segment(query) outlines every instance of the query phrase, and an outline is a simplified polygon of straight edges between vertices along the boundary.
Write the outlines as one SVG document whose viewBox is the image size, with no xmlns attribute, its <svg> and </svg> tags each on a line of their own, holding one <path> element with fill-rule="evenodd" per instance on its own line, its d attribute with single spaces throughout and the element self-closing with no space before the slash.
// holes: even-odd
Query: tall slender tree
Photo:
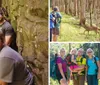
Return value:
<svg viewBox="0 0 100 85">
<path fill-rule="evenodd" d="M 87 0 L 80 0 L 80 25 L 85 25 L 86 18 L 85 17 L 85 7 L 86 3 L 85 5 L 86 1 Z"/>
<path fill-rule="evenodd" d="M 74 0 L 74 16 L 78 15 L 77 14 L 77 0 Z"/>
</svg>

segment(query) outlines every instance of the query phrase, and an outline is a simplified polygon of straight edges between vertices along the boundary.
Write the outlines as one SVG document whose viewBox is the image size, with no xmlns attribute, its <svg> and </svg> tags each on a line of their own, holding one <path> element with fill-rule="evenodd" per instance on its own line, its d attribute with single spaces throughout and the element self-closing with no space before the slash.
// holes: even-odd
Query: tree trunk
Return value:
<svg viewBox="0 0 100 85">
<path fill-rule="evenodd" d="M 69 43 L 69 52 L 70 54 L 71 47 L 71 43 Z"/>
<path fill-rule="evenodd" d="M 2 7 L 2 0 L 0 0 L 0 7 Z"/>
<path fill-rule="evenodd" d="M 79 18 L 80 10 L 80 0 L 77 0 L 77 15 Z"/>
<path fill-rule="evenodd" d="M 65 4 L 65 13 L 68 14 L 68 0 L 64 0 Z"/>
<path fill-rule="evenodd" d="M 80 25 L 85 25 L 85 0 L 80 0 Z"/>
<path fill-rule="evenodd" d="M 92 0 L 90 0 L 89 4 L 90 16 L 90 26 L 92 26 L 92 11 L 93 13 L 92 2 L 93 4 Z"/>
<path fill-rule="evenodd" d="M 77 14 L 77 0 L 74 0 L 74 16 L 78 15 Z"/>
</svg>

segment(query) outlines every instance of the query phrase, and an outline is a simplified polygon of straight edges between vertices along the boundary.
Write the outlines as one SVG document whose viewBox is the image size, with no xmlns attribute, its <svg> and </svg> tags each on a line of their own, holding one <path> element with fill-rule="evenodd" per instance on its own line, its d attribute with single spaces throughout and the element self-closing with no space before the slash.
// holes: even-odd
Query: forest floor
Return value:
<svg viewBox="0 0 100 85">
<path fill-rule="evenodd" d="M 58 81 L 56 80 L 52 80 L 54 79 L 50 78 L 50 85 L 59 85 Z M 69 85 L 73 85 L 73 84 L 72 80 L 71 80 Z M 99 79 L 99 84 L 97 85 L 100 85 L 100 81 Z M 87 85 L 87 83 L 84 84 Z"/>
<path fill-rule="evenodd" d="M 57 80 L 53 80 L 51 77 L 50 81 L 50 85 L 60 85 Z M 72 80 L 71 80 L 69 85 L 73 85 L 73 84 Z M 84 84 L 87 85 L 87 83 Z"/>
<path fill-rule="evenodd" d="M 94 31 L 90 31 L 88 35 L 88 31 L 87 33 L 86 31 L 84 35 L 85 28 L 83 28 L 83 27 L 79 25 L 79 19 L 76 17 L 75 17 L 68 15 L 64 14 L 66 13 L 61 13 L 62 15 L 62 21 L 60 29 L 60 34 L 58 38 L 58 41 L 67 41 L 74 42 L 72 41 L 77 42 L 87 42 L 85 41 L 90 42 L 94 41 L 92 42 L 100 41 L 100 34 L 96 34 Z"/>
</svg>

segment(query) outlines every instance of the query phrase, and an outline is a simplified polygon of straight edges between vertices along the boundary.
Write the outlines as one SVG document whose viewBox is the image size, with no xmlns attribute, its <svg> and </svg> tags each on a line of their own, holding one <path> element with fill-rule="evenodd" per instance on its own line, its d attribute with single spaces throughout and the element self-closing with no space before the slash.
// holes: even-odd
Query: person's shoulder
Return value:
<svg viewBox="0 0 100 85">
<path fill-rule="evenodd" d="M 5 21 L 3 25 L 4 28 L 12 28 L 12 25 L 7 21 Z"/>
<path fill-rule="evenodd" d="M 3 48 L 0 53 L 0 58 L 7 58 L 11 59 L 11 55 L 14 53 L 10 50 L 12 49 L 8 46 L 7 46 L 3 47 Z"/>
<path fill-rule="evenodd" d="M 83 55 L 82 58 L 83 60 L 87 60 L 86 59 Z"/>
<path fill-rule="evenodd" d="M 83 60 L 86 60 L 86 58 L 83 58 Z"/>
<path fill-rule="evenodd" d="M 63 59 L 59 56 L 58 55 L 57 60 L 61 60 Z"/>
<path fill-rule="evenodd" d="M 60 16 L 62 16 L 60 12 L 55 13 Z"/>
<path fill-rule="evenodd" d="M 57 57 L 56 63 L 62 63 L 62 58 L 61 57 Z"/>
<path fill-rule="evenodd" d="M 22 59 L 22 56 L 17 52 L 10 47 L 9 46 L 5 46 L 1 51 L 0 53 L 0 57 L 5 57 L 10 58 L 14 60 L 16 60 L 18 58 Z"/>
<path fill-rule="evenodd" d="M 57 59 L 61 59 L 60 55 L 59 57 L 58 55 Z"/>
<path fill-rule="evenodd" d="M 9 56 L 9 55 L 14 53 L 12 49 L 8 46 L 4 46 L 0 53 L 1 57 L 3 55 L 5 57 Z"/>
<path fill-rule="evenodd" d="M 95 56 L 94 58 L 98 61 L 99 61 L 99 58 Z"/>
</svg>

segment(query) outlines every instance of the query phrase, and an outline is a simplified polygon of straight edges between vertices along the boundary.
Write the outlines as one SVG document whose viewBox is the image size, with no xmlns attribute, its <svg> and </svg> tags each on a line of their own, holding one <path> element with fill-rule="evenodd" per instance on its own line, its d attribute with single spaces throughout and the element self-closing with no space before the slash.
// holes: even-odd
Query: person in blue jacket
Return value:
<svg viewBox="0 0 100 85">
<path fill-rule="evenodd" d="M 51 42 L 52 41 L 58 41 L 57 40 L 59 34 L 59 30 L 60 28 L 62 15 L 60 14 L 59 9 L 56 5 L 53 9 L 53 10 L 50 15 L 50 29 L 51 27 L 50 32 L 51 35 L 49 36 L 52 37 L 52 40 L 51 39 L 50 37 Z M 53 35 L 54 36 L 52 36 L 52 35 Z"/>
<path fill-rule="evenodd" d="M 54 24 L 55 18 L 53 15 L 55 15 L 55 11 L 52 11 L 50 14 L 50 41 L 52 41 L 52 29 L 54 28 Z"/>
<path fill-rule="evenodd" d="M 88 57 L 87 60 L 87 84 L 90 85 L 98 85 L 98 79 L 100 79 L 100 65 L 99 58 L 94 56 L 94 53 L 92 49 L 90 47 L 89 50 L 88 48 L 86 52 Z"/>
</svg>

